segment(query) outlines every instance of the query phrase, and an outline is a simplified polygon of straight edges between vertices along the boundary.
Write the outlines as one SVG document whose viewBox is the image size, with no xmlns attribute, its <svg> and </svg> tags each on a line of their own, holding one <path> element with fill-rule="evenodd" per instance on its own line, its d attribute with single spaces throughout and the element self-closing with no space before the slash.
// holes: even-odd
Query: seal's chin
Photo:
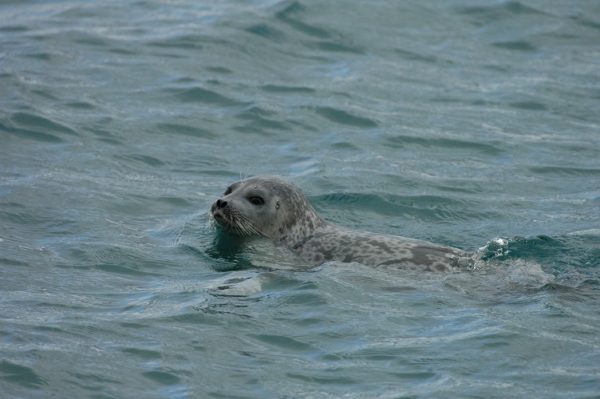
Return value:
<svg viewBox="0 0 600 399">
<path fill-rule="evenodd" d="M 221 210 L 217 209 L 212 212 L 212 216 L 217 226 L 228 233 L 238 236 L 244 236 L 242 235 L 239 227 L 237 227 L 238 224 L 232 216 L 227 214 Z"/>
<path fill-rule="evenodd" d="M 261 232 L 253 226 L 249 219 L 238 212 L 230 209 L 213 209 L 211 214 L 217 226 L 231 234 L 242 237 L 262 236 Z"/>
</svg>

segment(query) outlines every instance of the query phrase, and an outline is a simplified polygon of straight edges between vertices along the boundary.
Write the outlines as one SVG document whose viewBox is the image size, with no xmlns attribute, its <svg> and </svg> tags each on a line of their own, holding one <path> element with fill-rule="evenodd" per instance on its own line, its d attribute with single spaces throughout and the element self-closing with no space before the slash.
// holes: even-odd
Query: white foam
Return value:
<svg viewBox="0 0 600 399">
<path fill-rule="evenodd" d="M 583 230 L 567 233 L 568 236 L 600 236 L 600 229 L 590 229 L 586 230 Z"/>
</svg>

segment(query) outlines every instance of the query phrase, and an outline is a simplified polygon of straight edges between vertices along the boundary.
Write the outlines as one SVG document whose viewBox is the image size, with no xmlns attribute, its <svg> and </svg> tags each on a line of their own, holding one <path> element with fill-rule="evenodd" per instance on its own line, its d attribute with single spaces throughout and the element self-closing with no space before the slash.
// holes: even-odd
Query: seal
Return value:
<svg viewBox="0 0 600 399">
<path fill-rule="evenodd" d="M 359 231 L 330 224 L 320 217 L 300 190 L 294 185 L 276 177 L 253 177 L 230 184 L 223 195 L 212 204 L 211 213 L 217 225 L 227 232 L 240 237 L 265 237 L 284 247 L 309 263 L 316 265 L 329 261 L 356 262 L 369 266 L 407 268 L 435 271 L 452 271 L 464 266 L 464 260 L 469 258 L 469 254 L 459 249 L 410 238 Z"/>
</svg>

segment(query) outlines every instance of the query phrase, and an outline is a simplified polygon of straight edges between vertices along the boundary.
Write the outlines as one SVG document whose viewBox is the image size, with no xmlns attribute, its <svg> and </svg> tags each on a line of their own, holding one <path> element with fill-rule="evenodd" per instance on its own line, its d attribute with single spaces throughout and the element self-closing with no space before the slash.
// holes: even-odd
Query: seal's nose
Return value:
<svg viewBox="0 0 600 399">
<path fill-rule="evenodd" d="M 216 202 L 216 208 L 218 209 L 222 209 L 226 207 L 228 203 L 226 201 L 219 199 Z"/>
</svg>

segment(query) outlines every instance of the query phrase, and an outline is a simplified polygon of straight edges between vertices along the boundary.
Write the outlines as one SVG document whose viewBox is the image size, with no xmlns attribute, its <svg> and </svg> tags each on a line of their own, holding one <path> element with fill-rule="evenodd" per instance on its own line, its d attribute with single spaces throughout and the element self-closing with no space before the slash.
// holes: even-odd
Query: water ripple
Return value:
<svg viewBox="0 0 600 399">
<path fill-rule="evenodd" d="M 456 200 L 446 197 L 428 195 L 414 196 L 406 196 L 382 194 L 349 193 L 345 192 L 318 196 L 313 198 L 317 204 L 325 203 L 338 209 L 347 208 L 370 211 L 387 216 L 395 216 L 399 218 L 410 216 L 420 220 L 431 221 L 465 220 L 474 219 L 484 219 L 488 217 L 487 213 L 472 211 L 478 208 L 476 204 L 465 201 Z"/>
<path fill-rule="evenodd" d="M 339 124 L 352 126 L 366 128 L 370 128 L 377 127 L 378 123 L 371 119 L 353 114 L 341 109 L 336 108 L 332 107 L 316 107 L 315 112 L 322 116 L 331 121 Z"/>
<path fill-rule="evenodd" d="M 217 106 L 238 106 L 243 104 L 243 103 L 223 95 L 211 90 L 200 87 L 191 88 L 182 90 L 180 89 L 168 89 L 166 91 L 175 95 L 179 99 L 184 102 L 189 102 L 193 103 L 196 102 L 216 105 Z"/>
<path fill-rule="evenodd" d="M 330 33 L 326 30 L 315 25 L 303 22 L 299 16 L 305 11 L 305 7 L 298 2 L 293 2 L 282 10 L 276 13 L 276 18 L 296 30 L 306 35 L 322 39 L 330 38 Z"/>
<path fill-rule="evenodd" d="M 189 124 L 171 123 L 158 123 L 156 126 L 157 130 L 166 133 L 173 133 L 192 137 L 208 139 L 212 140 L 218 137 L 216 134 L 206 129 Z"/>
<path fill-rule="evenodd" d="M 444 138 L 430 138 L 410 136 L 404 136 L 398 135 L 396 136 L 386 138 L 386 142 L 393 147 L 400 148 L 407 146 L 415 145 L 427 147 L 438 147 L 462 152 L 463 151 L 477 151 L 483 153 L 483 154 L 496 155 L 502 152 L 502 149 L 498 146 L 494 144 L 475 141 L 470 141 L 459 139 L 443 137 Z"/>
</svg>

